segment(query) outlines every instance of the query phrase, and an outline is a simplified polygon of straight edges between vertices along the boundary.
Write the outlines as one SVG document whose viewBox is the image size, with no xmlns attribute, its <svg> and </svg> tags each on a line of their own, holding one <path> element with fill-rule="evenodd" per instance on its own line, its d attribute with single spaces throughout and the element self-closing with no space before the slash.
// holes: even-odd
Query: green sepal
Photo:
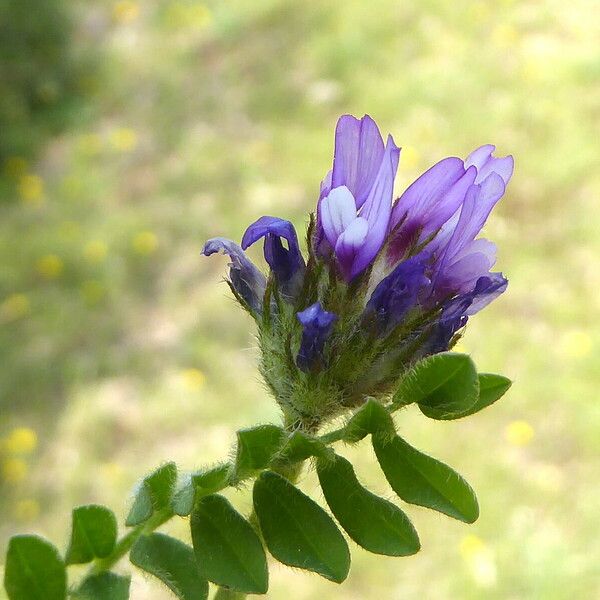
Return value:
<svg viewBox="0 0 600 600">
<path fill-rule="evenodd" d="M 86 578 L 75 591 L 70 592 L 70 596 L 75 600 L 129 600 L 130 577 L 120 575 L 110 572 L 103 572 L 98 574 L 92 575 Z"/>
<path fill-rule="evenodd" d="M 181 541 L 160 533 L 154 533 L 138 538 L 130 552 L 130 560 L 134 565 L 158 578 L 181 600 L 205 600 L 208 596 L 208 581 L 202 577 L 192 548 Z"/>
<path fill-rule="evenodd" d="M 350 565 L 350 554 L 346 541 L 332 519 L 321 507 L 282 476 L 271 471 L 265 471 L 259 476 L 254 485 L 253 492 L 254 507 L 266 545 L 273 557 L 284 564 L 315 572 L 332 581 L 340 583 L 346 579 Z"/>
<path fill-rule="evenodd" d="M 36 535 L 18 535 L 10 538 L 6 559 L 4 575 L 4 584 L 9 600 L 64 600 L 66 596 L 66 569 L 57 549 L 49 542 Z"/>
<path fill-rule="evenodd" d="M 96 558 L 103 558 L 110 555 L 115 546 L 117 538 L 117 522 L 114 513 L 106 507 L 98 505 L 84 505 L 72 510 L 72 529 L 70 541 L 65 559 L 66 565 L 87 563 Z"/>
<path fill-rule="evenodd" d="M 284 429 L 275 425 L 268 424 L 240 430 L 237 433 L 237 448 L 235 464 L 235 479 L 241 479 L 259 470 L 267 467 L 284 442 L 285 436 Z"/>
<path fill-rule="evenodd" d="M 231 465 L 228 463 L 223 463 L 195 473 L 187 477 L 186 481 L 177 491 L 174 495 L 171 505 L 174 513 L 180 516 L 186 516 L 190 514 L 193 509 L 195 498 L 200 497 L 214 493 L 222 489 L 228 485 L 231 475 Z"/>
<path fill-rule="evenodd" d="M 158 468 L 144 479 L 138 489 L 131 508 L 127 517 L 126 522 L 126 526 L 135 526 L 148 520 L 155 511 L 162 510 L 170 506 L 171 501 L 175 488 L 177 477 L 177 469 L 175 464 L 171 462 Z"/>
<path fill-rule="evenodd" d="M 388 411 L 380 403 L 373 399 L 368 399 L 356 412 L 349 421 L 345 427 L 344 440 L 349 443 L 355 443 L 361 440 L 369 434 L 375 434 L 393 436 L 395 433 L 394 423 Z"/>
<path fill-rule="evenodd" d="M 336 456 L 333 461 L 318 461 L 317 466 L 318 476 L 326 501 L 337 520 L 352 540 L 365 549 L 373 553 L 392 556 L 406 556 L 414 554 L 420 550 L 418 534 L 405 513 L 389 501 L 379 497 L 363 487 L 358 480 L 351 463 L 341 456 Z"/>
<path fill-rule="evenodd" d="M 281 449 L 276 459 L 278 462 L 289 463 L 303 461 L 311 457 L 326 457 L 331 451 L 325 444 L 318 439 L 302 431 L 298 430 L 290 435 Z"/>
<path fill-rule="evenodd" d="M 418 362 L 406 375 L 402 380 L 393 400 L 394 404 L 398 406 L 406 405 L 414 402 L 418 404 L 421 411 L 427 416 L 435 419 L 440 418 L 444 415 L 461 413 L 472 407 L 477 400 L 479 392 L 479 383 L 475 366 L 469 355 L 449 352 L 445 352 L 430 356 Z"/>
<path fill-rule="evenodd" d="M 262 544 L 253 528 L 233 507 L 225 498 L 219 495 L 208 495 L 197 501 L 191 516 L 191 531 L 194 550 L 200 574 L 204 578 L 216 584 L 225 586 L 239 592 L 254 594 L 265 594 L 268 588 L 268 574 L 266 557 Z"/>
<path fill-rule="evenodd" d="M 372 435 L 373 446 L 379 463 L 389 483 L 398 496 L 407 502 L 436 510 L 461 521 L 471 523 L 478 519 L 479 509 L 476 497 L 471 487 L 458 473 L 443 463 L 418 451 L 397 435 L 391 440 Z"/>
<path fill-rule="evenodd" d="M 479 396 L 474 405 L 464 412 L 457 414 L 450 414 L 436 417 L 442 420 L 450 420 L 462 418 L 476 413 L 486 408 L 494 403 L 504 395 L 512 385 L 511 380 L 501 375 L 496 374 L 478 373 L 479 387 Z"/>
</svg>

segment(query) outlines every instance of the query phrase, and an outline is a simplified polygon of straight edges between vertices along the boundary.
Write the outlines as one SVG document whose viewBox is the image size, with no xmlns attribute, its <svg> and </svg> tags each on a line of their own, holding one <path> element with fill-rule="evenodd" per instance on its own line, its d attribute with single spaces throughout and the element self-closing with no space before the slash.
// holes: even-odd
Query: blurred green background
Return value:
<svg viewBox="0 0 600 600">
<path fill-rule="evenodd" d="M 517 159 L 515 177 L 485 233 L 499 244 L 500 266 L 510 279 L 509 291 L 470 324 L 462 345 L 482 370 L 504 373 L 516 382 L 500 404 L 464 422 L 434 423 L 410 408 L 398 417 L 399 428 L 409 441 L 456 467 L 476 488 L 483 513 L 470 527 L 413 506 L 407 509 L 422 536 L 422 552 L 405 559 L 379 558 L 353 547 L 354 567 L 343 587 L 274 564 L 270 599 L 594 599 L 600 597 L 600 433 L 600 259 L 600 21 L 595 3 L 588 0 L 403 1 L 217 0 L 84 1 L 0 0 L 0 554 L 13 532 L 36 531 L 65 547 L 72 505 L 90 502 L 108 503 L 122 517 L 131 488 L 145 472 L 170 458 L 187 470 L 220 458 L 229 451 L 236 428 L 277 419 L 277 411 L 258 380 L 252 322 L 234 305 L 222 280 L 227 260 L 198 256 L 204 239 L 220 234 L 238 239 L 248 223 L 264 213 L 290 218 L 302 229 L 331 161 L 334 123 L 340 113 L 371 114 L 403 146 L 398 191 L 436 160 L 491 142 Z M 387 498 L 393 495 L 375 471 L 373 453 L 365 443 L 355 450 L 361 477 Z M 136 572 L 132 586 L 134 600 L 167 598 L 167 592 Z M 315 476 L 305 474 L 304 488 L 319 496 Z M 169 526 L 186 537 L 185 521 Z M 249 498 L 237 494 L 234 501 L 247 508 Z"/>
</svg>

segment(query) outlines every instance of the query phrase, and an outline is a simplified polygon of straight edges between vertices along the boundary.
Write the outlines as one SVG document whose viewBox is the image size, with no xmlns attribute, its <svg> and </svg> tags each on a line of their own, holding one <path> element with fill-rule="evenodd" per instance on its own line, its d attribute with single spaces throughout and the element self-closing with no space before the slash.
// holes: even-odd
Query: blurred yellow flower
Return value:
<svg viewBox="0 0 600 600">
<path fill-rule="evenodd" d="M 43 277 L 50 280 L 58 278 L 62 273 L 64 269 L 64 264 L 61 258 L 54 254 L 48 254 L 38 259 L 36 266 L 38 273 Z"/>
<path fill-rule="evenodd" d="M 89 155 L 94 155 L 99 153 L 102 145 L 102 141 L 99 135 L 94 133 L 89 133 L 81 136 L 79 140 L 79 146 L 82 152 Z"/>
<path fill-rule="evenodd" d="M 7 458 L 2 461 L 1 469 L 2 479 L 8 483 L 15 484 L 24 480 L 27 475 L 28 469 L 27 463 L 22 458 Z"/>
<path fill-rule="evenodd" d="M 7 176 L 13 178 L 18 178 L 26 173 L 28 168 L 28 163 L 24 158 L 17 156 L 7 158 L 4 164 L 4 171 Z"/>
<path fill-rule="evenodd" d="M 118 128 L 111 132 L 109 140 L 114 149 L 120 152 L 129 152 L 135 149 L 138 141 L 137 133 L 132 128 Z"/>
<path fill-rule="evenodd" d="M 519 32 L 514 26 L 507 24 L 498 24 L 493 30 L 491 34 L 492 43 L 501 48 L 508 48 L 514 46 L 519 37 Z"/>
<path fill-rule="evenodd" d="M 34 499 L 22 499 L 15 503 L 13 511 L 15 518 L 21 521 L 32 521 L 36 519 L 40 512 L 40 504 Z"/>
<path fill-rule="evenodd" d="M 473 23 L 478 24 L 485 22 L 489 18 L 490 14 L 490 10 L 487 4 L 481 1 L 470 3 L 468 10 L 468 15 Z"/>
<path fill-rule="evenodd" d="M 114 3 L 112 15 L 114 20 L 119 23 L 127 23 L 133 21 L 138 18 L 140 10 L 139 3 L 129 0 L 121 0 L 121 1 Z"/>
<path fill-rule="evenodd" d="M 417 149 L 411 146 L 403 146 L 401 154 L 402 154 L 402 161 L 403 167 L 408 169 L 412 169 L 416 168 L 419 164 L 421 156 Z"/>
<path fill-rule="evenodd" d="M 108 484 L 113 485 L 117 484 L 124 478 L 125 472 L 123 468 L 119 463 L 115 462 L 107 462 L 101 465 L 101 476 L 105 479 Z"/>
<path fill-rule="evenodd" d="M 587 332 L 580 329 L 567 331 L 561 338 L 559 344 L 559 348 L 562 354 L 568 358 L 577 359 L 585 358 L 591 354 L 593 349 L 593 340 L 591 335 Z"/>
<path fill-rule="evenodd" d="M 155 233 L 148 231 L 143 231 L 138 233 L 133 237 L 132 246 L 135 252 L 142 255 L 149 255 L 155 252 L 158 246 L 158 239 Z"/>
<path fill-rule="evenodd" d="M 201 389 L 204 385 L 205 381 L 205 376 L 203 372 L 198 369 L 194 368 L 190 368 L 182 371 L 181 374 L 184 385 L 189 391 L 197 391 Z"/>
<path fill-rule="evenodd" d="M 38 440 L 36 432 L 33 429 L 25 427 L 19 427 L 14 429 L 6 436 L 2 442 L 2 447 L 5 452 L 12 454 L 28 454 L 32 452 L 36 449 Z"/>
<path fill-rule="evenodd" d="M 19 177 L 18 191 L 22 201 L 36 205 L 43 203 L 44 199 L 44 183 L 42 178 L 33 174 L 26 174 Z"/>
<path fill-rule="evenodd" d="M 533 427 L 526 421 L 522 420 L 516 420 L 507 425 L 505 432 L 505 436 L 508 442 L 512 445 L 520 447 L 528 445 L 532 440 L 535 434 Z"/>
<path fill-rule="evenodd" d="M 30 310 L 30 303 L 28 298 L 25 294 L 15 293 L 5 299 L 0 306 L 0 320 L 5 321 L 11 321 L 22 317 L 28 314 Z"/>
<path fill-rule="evenodd" d="M 166 22 L 167 26 L 174 28 L 203 28 L 209 26 L 213 20 L 213 16 L 211 10 L 206 5 L 199 3 L 185 3 L 177 0 L 170 3 L 165 14 Z"/>
<path fill-rule="evenodd" d="M 463 538 L 459 546 L 459 550 L 463 559 L 466 563 L 472 576 L 476 583 L 482 587 L 491 587 L 496 583 L 497 575 L 497 570 L 496 565 L 492 551 L 486 545 L 477 535 L 469 534 Z"/>
<path fill-rule="evenodd" d="M 466 560 L 470 559 L 473 555 L 477 553 L 482 551 L 485 547 L 484 542 L 477 536 L 473 534 L 467 534 L 461 541 L 459 546 L 459 550 L 462 557 Z"/>
<path fill-rule="evenodd" d="M 108 247 L 106 243 L 100 240 L 93 240 L 88 242 L 84 248 L 84 256 L 89 262 L 94 263 L 98 263 L 102 262 L 107 257 Z"/>
<path fill-rule="evenodd" d="M 83 299 L 87 304 L 92 305 L 97 304 L 104 296 L 106 291 L 104 285 L 100 281 L 96 280 L 87 280 L 82 283 L 80 290 L 81 295 Z"/>
</svg>

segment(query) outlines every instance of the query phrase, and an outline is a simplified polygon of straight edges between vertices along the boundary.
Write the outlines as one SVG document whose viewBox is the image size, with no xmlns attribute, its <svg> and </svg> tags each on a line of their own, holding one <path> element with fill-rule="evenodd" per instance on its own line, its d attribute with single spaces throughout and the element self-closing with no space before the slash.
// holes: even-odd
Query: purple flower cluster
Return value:
<svg viewBox="0 0 600 600">
<path fill-rule="evenodd" d="M 368 324 L 366 334 L 383 340 L 411 317 L 431 316 L 417 332 L 421 337 L 421 355 L 447 350 L 456 332 L 475 314 L 505 290 L 508 282 L 500 272 L 490 272 L 495 262 L 496 248 L 492 242 L 478 236 L 493 208 L 503 195 L 513 172 L 513 157 L 493 157 L 494 146 L 486 145 L 476 149 L 465 160 L 455 157 L 443 159 L 429 169 L 408 187 L 400 197 L 393 201 L 393 188 L 401 152 L 390 135 L 385 144 L 376 123 L 368 115 L 360 119 L 344 114 L 336 126 L 333 166 L 321 183 L 314 230 L 309 241 L 311 258 L 307 264 L 302 255 L 294 227 L 290 222 L 275 217 L 263 216 L 251 225 L 244 234 L 241 246 L 222 238 L 209 239 L 204 248 L 205 256 L 221 251 L 231 256 L 230 283 L 239 300 L 259 320 L 263 312 L 268 280 L 248 259 L 244 250 L 264 238 L 264 253 L 278 297 L 297 314 L 297 322 L 301 329 L 295 363 L 304 372 L 323 365 L 324 348 L 329 337 L 349 319 L 341 318 L 345 309 L 332 301 L 331 286 L 346 287 L 363 299 L 359 323 Z M 274 299 L 269 295 L 269 313 Z"/>
</svg>

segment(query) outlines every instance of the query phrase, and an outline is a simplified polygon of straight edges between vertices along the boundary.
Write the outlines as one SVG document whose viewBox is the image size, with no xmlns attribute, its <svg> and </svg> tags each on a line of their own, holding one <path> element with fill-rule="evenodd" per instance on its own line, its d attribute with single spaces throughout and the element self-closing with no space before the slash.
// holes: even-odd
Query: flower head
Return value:
<svg viewBox="0 0 600 600">
<path fill-rule="evenodd" d="M 392 202 L 394 181 L 401 153 L 390 135 L 385 144 L 376 123 L 367 115 L 360 119 L 344 114 L 336 126 L 333 166 L 321 183 L 316 211 L 308 228 L 308 261 L 303 258 L 295 228 L 289 221 L 269 216 L 261 217 L 246 230 L 241 245 L 216 237 L 205 244 L 205 256 L 221 251 L 231 256 L 229 282 L 237 298 L 257 320 L 262 354 L 261 374 L 286 412 L 304 420 L 333 414 L 364 401 L 365 397 L 391 394 L 414 360 L 451 348 L 469 318 L 506 290 L 507 281 L 501 273 L 491 271 L 497 251 L 493 243 L 478 236 L 494 206 L 502 198 L 513 171 L 513 158 L 493 156 L 494 145 L 480 146 L 464 160 L 449 156 L 431 167 Z M 264 256 L 270 272 L 267 278 L 248 258 L 243 250 L 263 238 Z"/>
</svg>

